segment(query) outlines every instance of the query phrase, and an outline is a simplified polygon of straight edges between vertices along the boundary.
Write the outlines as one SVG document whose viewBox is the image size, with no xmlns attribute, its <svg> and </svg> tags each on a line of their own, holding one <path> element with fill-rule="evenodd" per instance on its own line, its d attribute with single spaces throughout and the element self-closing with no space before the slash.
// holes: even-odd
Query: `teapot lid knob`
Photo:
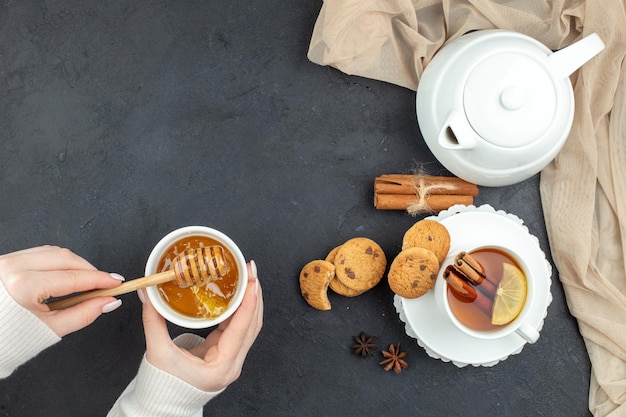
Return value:
<svg viewBox="0 0 626 417">
<path fill-rule="evenodd" d="M 522 108 L 525 102 L 525 94 L 521 87 L 516 86 L 512 86 L 504 89 L 500 97 L 501 104 L 508 110 L 518 110 Z"/>
</svg>

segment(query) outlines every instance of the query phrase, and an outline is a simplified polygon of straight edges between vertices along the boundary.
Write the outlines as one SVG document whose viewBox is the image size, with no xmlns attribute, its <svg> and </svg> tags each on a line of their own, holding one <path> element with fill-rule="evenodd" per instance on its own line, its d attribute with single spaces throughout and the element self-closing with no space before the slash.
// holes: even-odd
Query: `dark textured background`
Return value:
<svg viewBox="0 0 626 417">
<path fill-rule="evenodd" d="M 310 63 L 305 54 L 322 1 L 75 1 L 6 0 L 0 6 L 0 253 L 42 244 L 67 246 L 101 269 L 120 273 L 129 278 L 141 276 L 150 249 L 161 237 L 177 227 L 194 224 L 213 226 L 234 238 L 248 259 L 256 259 L 265 297 L 265 326 L 246 362 L 241 378 L 206 407 L 206 416 L 586 416 L 590 364 L 574 318 L 570 317 L 556 270 L 551 290 L 554 297 L 539 341 L 492 368 L 458 367 L 429 357 L 406 333 L 393 307 L 393 295 L 385 283 L 353 300 L 331 295 L 332 310 L 324 313 L 310 308 L 300 296 L 297 277 L 302 266 L 353 236 L 367 236 L 379 242 L 390 259 L 399 252 L 403 233 L 416 220 L 401 212 L 377 212 L 372 205 L 373 177 L 385 173 L 404 173 L 420 165 L 433 174 L 446 174 L 421 140 L 414 112 L 414 92 L 393 85 L 352 76 Z M 121 308 L 79 333 L 72 334 L 0 382 L 0 416 L 104 416 L 134 374 L 144 350 L 139 300 L 130 293 Z M 487 203 L 520 216 L 549 253 L 538 188 L 538 176 L 515 186 L 482 189 L 476 204 Z M 361 330 L 377 336 L 381 345 L 399 341 L 408 353 L 409 368 L 398 375 L 381 370 L 376 361 L 354 357 L 348 347 Z M 172 326 L 172 335 L 184 331 Z"/>
</svg>

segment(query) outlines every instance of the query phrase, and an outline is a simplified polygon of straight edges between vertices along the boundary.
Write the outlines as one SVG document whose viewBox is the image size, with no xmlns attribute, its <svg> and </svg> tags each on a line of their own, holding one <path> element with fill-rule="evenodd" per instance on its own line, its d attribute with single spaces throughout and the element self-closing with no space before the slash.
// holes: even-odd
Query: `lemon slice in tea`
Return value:
<svg viewBox="0 0 626 417">
<path fill-rule="evenodd" d="M 527 283 L 525 275 L 520 269 L 513 265 L 505 263 L 503 266 L 503 274 L 502 279 L 498 286 L 494 301 L 492 313 L 492 324 L 497 325 L 504 325 L 514 320 L 520 313 L 525 303 L 527 294 Z"/>
</svg>

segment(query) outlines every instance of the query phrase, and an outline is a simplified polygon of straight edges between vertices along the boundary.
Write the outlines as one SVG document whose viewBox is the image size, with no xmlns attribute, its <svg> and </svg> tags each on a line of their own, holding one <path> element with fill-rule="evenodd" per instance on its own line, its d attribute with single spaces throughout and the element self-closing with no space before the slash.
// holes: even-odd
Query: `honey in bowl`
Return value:
<svg viewBox="0 0 626 417">
<path fill-rule="evenodd" d="M 480 284 L 475 286 L 475 298 L 470 301 L 448 286 L 447 291 L 447 298 L 450 309 L 456 318 L 467 327 L 474 330 L 487 332 L 499 330 L 513 321 L 519 312 L 509 315 L 502 321 L 502 313 L 506 314 L 507 302 L 521 304 L 525 302 L 527 294 L 527 280 L 517 262 L 508 254 L 503 251 L 493 248 L 485 248 L 470 252 L 471 257 L 480 264 L 484 276 L 488 278 Z"/>
<path fill-rule="evenodd" d="M 236 292 L 239 272 L 234 257 L 230 251 L 218 241 L 206 236 L 187 236 L 177 241 L 168 248 L 159 260 L 157 267 L 157 273 L 172 269 L 175 258 L 187 248 L 198 248 L 219 245 L 223 247 L 226 262 L 230 268 L 229 272 L 221 278 L 205 285 L 182 288 L 174 281 L 158 285 L 158 291 L 163 300 L 175 310 L 182 314 L 196 318 L 214 318 L 225 311 Z"/>
</svg>

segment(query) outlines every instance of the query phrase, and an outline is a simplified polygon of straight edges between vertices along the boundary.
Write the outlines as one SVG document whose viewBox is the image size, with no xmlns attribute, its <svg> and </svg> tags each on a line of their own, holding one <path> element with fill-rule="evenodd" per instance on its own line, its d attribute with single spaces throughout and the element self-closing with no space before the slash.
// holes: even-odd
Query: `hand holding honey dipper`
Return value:
<svg viewBox="0 0 626 417">
<path fill-rule="evenodd" d="M 229 272 L 230 268 L 225 259 L 224 249 L 218 245 L 206 247 L 187 249 L 177 256 L 174 262 L 174 269 L 126 282 L 114 288 L 95 290 L 78 295 L 47 303 L 50 310 L 57 310 L 67 308 L 89 299 L 105 296 L 112 296 L 124 294 L 146 287 L 175 280 L 180 288 L 186 288 L 191 286 L 202 285 L 218 280 Z"/>
<path fill-rule="evenodd" d="M 100 315 L 114 310 L 121 305 L 121 301 L 109 296 L 104 296 L 92 299 L 64 311 L 51 311 L 43 301 L 51 297 L 61 297 L 75 292 L 99 289 L 109 289 L 118 287 L 124 279 L 119 275 L 99 271 L 87 261 L 69 250 L 54 246 L 41 246 L 15 252 L 0 256 L 0 281 L 16 303 L 35 315 L 60 337 L 81 329 L 95 321 Z"/>
</svg>

